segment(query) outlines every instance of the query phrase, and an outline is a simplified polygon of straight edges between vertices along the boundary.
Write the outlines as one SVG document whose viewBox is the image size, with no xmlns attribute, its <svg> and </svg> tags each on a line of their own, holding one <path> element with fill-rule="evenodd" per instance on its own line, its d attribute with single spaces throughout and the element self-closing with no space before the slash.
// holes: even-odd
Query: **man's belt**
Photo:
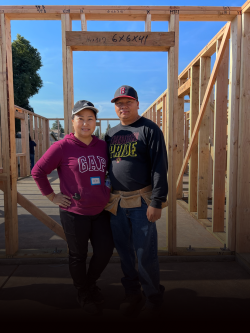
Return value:
<svg viewBox="0 0 250 333">
<path fill-rule="evenodd" d="M 116 215 L 119 201 L 120 201 L 120 207 L 123 208 L 132 208 L 141 207 L 141 199 L 142 197 L 148 206 L 149 206 L 151 202 L 152 189 L 152 185 L 150 185 L 146 187 L 139 190 L 131 191 L 118 191 L 114 190 L 113 193 L 110 193 L 110 199 L 108 203 L 105 207 L 104 209 Z M 168 203 L 162 203 L 162 208 L 166 207 Z"/>
<path fill-rule="evenodd" d="M 122 196 L 127 197 L 132 196 L 134 195 L 143 193 L 152 191 L 152 185 L 150 185 L 146 187 L 139 190 L 131 191 L 118 191 L 114 190 L 113 193 L 116 194 L 120 194 Z"/>
</svg>

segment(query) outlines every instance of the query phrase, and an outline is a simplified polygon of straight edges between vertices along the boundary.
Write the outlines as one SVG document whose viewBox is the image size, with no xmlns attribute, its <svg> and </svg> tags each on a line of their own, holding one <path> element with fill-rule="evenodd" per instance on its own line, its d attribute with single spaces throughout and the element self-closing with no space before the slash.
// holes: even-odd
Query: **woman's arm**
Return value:
<svg viewBox="0 0 250 333">
<path fill-rule="evenodd" d="M 49 174 L 55 169 L 59 167 L 62 161 L 63 155 L 61 145 L 62 144 L 58 142 L 53 144 L 37 162 L 33 168 L 31 173 L 38 187 L 44 196 L 47 196 L 52 194 L 53 190 L 48 180 L 47 175 Z"/>
</svg>

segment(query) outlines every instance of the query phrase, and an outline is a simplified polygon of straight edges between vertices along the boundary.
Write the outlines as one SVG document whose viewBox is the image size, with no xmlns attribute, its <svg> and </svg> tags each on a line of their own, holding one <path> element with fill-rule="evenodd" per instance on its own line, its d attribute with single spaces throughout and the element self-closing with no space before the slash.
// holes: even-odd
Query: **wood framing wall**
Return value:
<svg viewBox="0 0 250 333">
<path fill-rule="evenodd" d="M 17 202 L 63 237 L 62 229 L 36 208 L 29 205 L 17 191 L 17 157 L 20 160 L 20 170 L 22 177 L 30 174 L 29 159 L 28 132 L 37 144 L 35 160 L 39 159 L 49 146 L 49 119 L 40 116 L 14 106 L 10 20 L 61 20 L 62 30 L 63 87 L 64 97 L 64 121 L 65 133 L 72 132 L 71 113 L 74 102 L 73 73 L 73 51 L 84 50 L 168 51 L 168 89 L 142 114 L 157 124 L 163 131 L 168 153 L 168 179 L 169 185 L 167 221 L 167 248 L 170 255 L 178 254 L 176 243 L 176 199 L 182 199 L 182 184 L 184 171 L 189 171 L 189 211 L 197 213 L 199 219 L 207 219 L 207 201 L 212 192 L 213 232 L 224 232 L 224 205 L 226 196 L 226 246 L 240 253 L 250 252 L 250 226 L 249 221 L 250 199 L 249 175 L 250 159 L 249 131 L 250 79 L 249 50 L 250 46 L 250 0 L 241 7 L 139 6 L 17 6 L 0 6 L 0 90 L 1 124 L 0 188 L 4 191 L 5 206 L 6 246 L 6 255 L 13 255 L 18 251 Z M 187 67 L 178 75 L 179 21 L 223 21 L 228 22 Z M 145 31 L 140 33 L 145 42 L 143 46 L 136 44 L 136 38 L 117 45 L 116 38 L 122 32 L 87 32 L 87 20 L 145 21 Z M 22 152 L 17 156 L 15 144 L 15 117 L 21 119 L 22 145 Z M 151 21 L 169 21 L 169 32 L 159 33 L 151 32 Z M 81 20 L 81 32 L 72 31 L 72 20 Z M 190 112 L 184 112 L 185 96 L 189 96 Z M 211 72 L 211 57 L 215 52 L 217 55 L 214 67 Z M 98 34 L 102 36 L 103 43 L 94 41 Z M 228 67 L 230 73 L 228 81 Z M 99 124 L 101 130 L 101 120 Z"/>
<path fill-rule="evenodd" d="M 226 247 L 238 253 L 250 253 L 250 227 L 248 214 L 250 207 L 249 176 L 245 172 L 250 166 L 249 155 L 249 132 L 250 128 L 249 111 L 249 83 L 250 75 L 249 66 L 246 61 L 249 48 L 250 32 L 250 13 L 243 11 L 232 20 L 231 27 L 227 24 L 220 31 L 179 76 L 178 101 L 178 108 L 183 111 L 184 116 L 177 134 L 184 138 L 182 159 L 183 163 L 177 181 L 176 199 L 182 192 L 182 178 L 189 162 L 189 182 L 188 203 L 190 212 L 197 212 L 197 217 L 203 221 L 207 218 L 208 199 L 212 193 L 212 231 L 217 234 L 224 233 Z M 185 113 L 182 98 L 186 95 L 190 96 L 190 111 Z M 217 58 L 213 69 L 211 72 L 211 56 L 216 52 Z M 147 111 L 161 100 L 161 96 L 143 113 L 143 117 L 151 114 Z M 190 127 L 189 139 L 187 134 L 189 123 Z M 179 169 L 178 162 L 175 162 L 176 169 Z M 245 7 L 249 11 L 250 5 Z M 169 93 L 167 88 L 164 94 Z M 164 125 L 162 129 L 165 135 Z"/>
</svg>

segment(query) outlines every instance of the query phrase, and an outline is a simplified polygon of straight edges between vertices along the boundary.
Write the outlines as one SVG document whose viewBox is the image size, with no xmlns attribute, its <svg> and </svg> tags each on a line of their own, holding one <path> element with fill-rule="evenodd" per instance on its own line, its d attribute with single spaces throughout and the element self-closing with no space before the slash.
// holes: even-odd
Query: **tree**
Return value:
<svg viewBox="0 0 250 333">
<path fill-rule="evenodd" d="M 33 108 L 29 104 L 29 98 L 33 96 L 38 93 L 39 89 L 44 85 L 40 76 L 37 72 L 42 66 L 41 57 L 39 51 L 30 44 L 31 43 L 19 34 L 17 34 L 17 39 L 12 42 L 13 71 L 14 95 L 14 101 L 16 105 L 34 112 Z"/>
<path fill-rule="evenodd" d="M 56 129 L 57 131 L 58 127 L 57 121 L 54 121 L 53 125 L 52 123 L 52 128 L 50 129 Z M 59 120 L 59 129 L 61 133 L 64 133 L 64 129 L 61 124 Z"/>
</svg>

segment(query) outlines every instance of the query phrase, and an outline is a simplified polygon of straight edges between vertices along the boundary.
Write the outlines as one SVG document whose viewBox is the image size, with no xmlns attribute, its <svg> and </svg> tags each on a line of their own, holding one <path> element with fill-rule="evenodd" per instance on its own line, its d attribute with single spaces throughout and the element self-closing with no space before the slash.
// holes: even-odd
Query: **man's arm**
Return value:
<svg viewBox="0 0 250 333">
<path fill-rule="evenodd" d="M 168 193 L 167 170 L 168 166 L 167 159 L 167 154 L 165 142 L 163 134 L 161 130 L 153 124 L 152 128 L 149 128 L 149 142 L 148 140 L 150 158 L 151 162 L 151 173 L 152 195 L 152 201 L 147 211 L 147 216 L 150 222 L 154 222 L 161 217 L 161 211 L 162 203 L 166 201 L 166 198 Z"/>
</svg>

